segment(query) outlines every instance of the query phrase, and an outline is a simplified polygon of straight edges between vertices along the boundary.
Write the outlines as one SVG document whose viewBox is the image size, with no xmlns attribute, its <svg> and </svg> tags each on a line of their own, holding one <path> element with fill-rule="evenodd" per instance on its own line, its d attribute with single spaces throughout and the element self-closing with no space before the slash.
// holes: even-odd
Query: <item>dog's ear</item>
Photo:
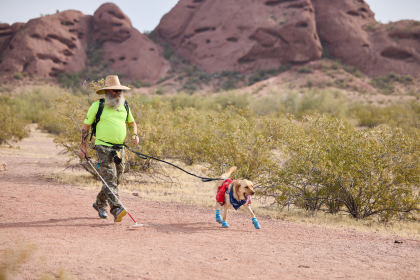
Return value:
<svg viewBox="0 0 420 280">
<path fill-rule="evenodd" d="M 241 186 L 241 182 L 240 184 L 239 180 L 235 180 L 233 183 L 233 184 L 235 199 L 240 200 L 241 198 L 240 192 L 239 191 Z"/>
</svg>

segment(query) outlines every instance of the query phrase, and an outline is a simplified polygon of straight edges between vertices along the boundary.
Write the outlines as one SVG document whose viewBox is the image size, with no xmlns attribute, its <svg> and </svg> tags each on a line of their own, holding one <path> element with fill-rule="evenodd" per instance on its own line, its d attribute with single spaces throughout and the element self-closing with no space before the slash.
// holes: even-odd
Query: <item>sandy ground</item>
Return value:
<svg viewBox="0 0 420 280">
<path fill-rule="evenodd" d="M 112 219 L 100 220 L 91 206 L 96 196 L 97 190 L 56 183 L 46 179 L 46 174 L 64 169 L 65 159 L 48 136 L 35 130 L 31 136 L 18 144 L 20 149 L 0 148 L 0 162 L 6 163 L 8 170 L 0 172 L 0 257 L 6 249 L 23 247 L 31 245 L 36 248 L 29 259 L 11 279 L 39 279 L 43 273 L 57 274 L 61 269 L 76 279 L 288 279 L 420 279 L 420 241 L 401 237 L 361 232 L 350 229 L 337 229 L 280 221 L 259 217 L 262 230 L 254 229 L 249 218 L 241 214 L 231 216 L 229 229 L 223 229 L 214 220 L 215 212 L 210 209 L 192 207 L 179 204 L 152 202 L 123 192 L 120 197 L 130 211 L 144 226 L 134 230 L 129 227 L 134 223 L 127 216 L 120 224 L 114 224 Z"/>
</svg>

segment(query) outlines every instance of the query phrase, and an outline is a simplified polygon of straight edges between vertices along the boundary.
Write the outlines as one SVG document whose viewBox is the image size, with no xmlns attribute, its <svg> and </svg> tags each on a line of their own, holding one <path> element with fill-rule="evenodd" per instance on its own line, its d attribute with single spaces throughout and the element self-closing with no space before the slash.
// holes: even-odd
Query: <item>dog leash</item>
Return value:
<svg viewBox="0 0 420 280">
<path fill-rule="evenodd" d="M 143 154 L 132 149 L 128 146 L 125 144 L 122 145 L 125 147 L 131 152 L 135 154 L 142 159 L 151 159 L 162 162 L 169 165 L 174 167 L 188 174 L 197 178 L 201 179 L 202 182 L 209 182 L 217 180 L 221 180 L 221 178 L 213 178 L 200 176 L 192 173 L 170 162 L 160 159 L 159 158 Z"/>
<path fill-rule="evenodd" d="M 112 145 L 113 148 L 117 149 L 121 149 L 122 147 L 126 147 L 129 151 L 135 154 L 142 159 L 152 159 L 167 164 L 176 168 L 186 173 L 187 174 L 195 177 L 201 179 L 202 182 L 209 182 L 217 180 L 222 180 L 222 178 L 213 178 L 200 176 L 192 173 L 170 162 L 151 156 L 141 153 L 132 149 L 124 143 L 125 144 L 116 144 L 100 140 L 102 142 Z"/>
</svg>

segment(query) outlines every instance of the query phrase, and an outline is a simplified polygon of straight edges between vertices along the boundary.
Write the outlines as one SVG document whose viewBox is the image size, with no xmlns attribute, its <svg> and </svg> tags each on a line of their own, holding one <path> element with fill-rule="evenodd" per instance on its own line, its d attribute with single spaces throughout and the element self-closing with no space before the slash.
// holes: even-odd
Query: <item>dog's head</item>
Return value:
<svg viewBox="0 0 420 280">
<path fill-rule="evenodd" d="M 234 192 L 237 196 L 238 200 L 244 200 L 248 198 L 248 196 L 254 195 L 255 193 L 254 189 L 254 185 L 251 181 L 244 179 L 240 179 L 242 180 L 235 180 L 233 184 Z"/>
</svg>

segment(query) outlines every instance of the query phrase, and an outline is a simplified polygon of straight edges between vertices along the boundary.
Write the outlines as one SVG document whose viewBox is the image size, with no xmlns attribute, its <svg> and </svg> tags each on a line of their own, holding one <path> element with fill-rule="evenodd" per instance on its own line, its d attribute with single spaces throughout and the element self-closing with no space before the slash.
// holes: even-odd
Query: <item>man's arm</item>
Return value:
<svg viewBox="0 0 420 280">
<path fill-rule="evenodd" d="M 135 121 L 127 123 L 128 127 L 129 130 L 132 136 L 132 140 L 134 145 L 137 145 L 139 142 L 139 138 L 137 134 L 137 126 Z"/>
<path fill-rule="evenodd" d="M 87 155 L 87 145 L 86 147 L 88 140 L 87 140 L 89 133 L 89 132 L 91 125 L 85 124 L 84 124 L 82 128 L 81 135 L 81 142 L 79 154 L 82 159 L 85 159 Z"/>
</svg>

